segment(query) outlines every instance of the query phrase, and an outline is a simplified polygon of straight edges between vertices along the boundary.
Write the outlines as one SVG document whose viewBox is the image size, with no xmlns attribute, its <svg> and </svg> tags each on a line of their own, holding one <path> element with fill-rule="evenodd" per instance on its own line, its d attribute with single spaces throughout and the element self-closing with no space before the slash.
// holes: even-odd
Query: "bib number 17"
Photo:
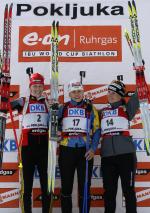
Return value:
<svg viewBox="0 0 150 213">
<path fill-rule="evenodd" d="M 73 126 L 78 126 L 80 121 L 80 119 L 73 119 Z"/>
</svg>

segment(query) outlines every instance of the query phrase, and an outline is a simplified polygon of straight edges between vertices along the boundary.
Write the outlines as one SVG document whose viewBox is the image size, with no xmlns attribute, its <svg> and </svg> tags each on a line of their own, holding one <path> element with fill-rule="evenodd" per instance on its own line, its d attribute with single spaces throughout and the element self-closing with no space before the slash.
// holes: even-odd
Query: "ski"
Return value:
<svg viewBox="0 0 150 213">
<path fill-rule="evenodd" d="M 141 45 L 140 38 L 140 34 L 138 22 L 137 12 L 136 5 L 134 0 L 131 1 L 128 1 L 128 6 L 129 16 L 131 27 L 131 29 L 132 39 L 131 39 L 129 34 L 126 30 L 125 35 L 125 36 L 129 46 L 134 59 L 133 68 L 135 70 L 136 76 L 136 81 L 137 89 L 140 105 L 141 116 L 142 122 L 145 138 L 145 143 L 147 155 L 150 155 L 150 120 L 149 107 L 150 95 L 147 83 L 146 82 L 144 73 L 145 67 L 144 61 L 142 57 Z"/>
<path fill-rule="evenodd" d="M 7 117 L 7 113 L 9 110 L 9 105 L 10 87 L 10 82 L 11 78 L 10 75 L 10 61 L 11 43 L 11 30 L 12 12 L 12 3 L 8 9 L 8 4 L 6 4 L 4 12 L 4 23 L 3 42 L 3 56 L 1 56 L 1 60 L 0 81 L 0 149 L 1 147 L 0 154 L 0 163 L 2 166 L 3 154 L 4 143 L 5 137 L 6 121 Z"/>
<path fill-rule="evenodd" d="M 10 105 L 10 99 L 9 101 L 10 93 L 10 83 L 11 79 L 10 74 L 10 66 L 11 46 L 11 37 L 12 17 L 12 12 L 13 4 L 11 4 L 8 8 L 8 4 L 6 4 L 4 12 L 4 24 L 3 43 L 3 55 L 0 56 L 0 145 L 1 151 L 0 160 L 2 165 L 3 154 L 3 150 L 5 137 L 5 133 L 7 116 L 7 113 L 9 110 L 11 119 L 13 126 L 13 130 L 18 150 L 18 158 L 20 174 L 21 180 L 20 179 L 21 187 L 21 196 L 20 201 L 21 205 L 22 213 L 24 213 L 23 206 L 23 196 L 22 198 L 23 192 L 23 183 L 22 166 L 21 153 L 17 137 L 16 131 L 14 127 L 14 121 L 12 111 Z"/>
<path fill-rule="evenodd" d="M 50 114 L 49 129 L 49 139 L 48 158 L 48 191 L 51 195 L 51 202 L 50 213 L 52 210 L 52 204 L 54 191 L 55 183 L 55 176 L 56 160 L 57 144 L 58 138 L 57 134 L 58 130 L 58 91 L 59 87 L 58 82 L 58 32 L 59 22 L 57 22 L 53 21 L 51 31 L 51 78 L 50 82 L 51 100 Z"/>
</svg>

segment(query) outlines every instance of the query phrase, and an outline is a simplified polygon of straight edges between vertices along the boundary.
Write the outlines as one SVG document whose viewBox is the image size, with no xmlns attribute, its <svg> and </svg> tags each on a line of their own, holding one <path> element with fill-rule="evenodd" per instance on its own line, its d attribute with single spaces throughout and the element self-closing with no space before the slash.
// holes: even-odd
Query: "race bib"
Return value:
<svg viewBox="0 0 150 213">
<path fill-rule="evenodd" d="M 87 118 L 83 117 L 85 118 L 79 117 L 67 117 L 63 119 L 63 132 L 73 132 L 86 133 L 87 131 Z"/>
<path fill-rule="evenodd" d="M 128 118 L 123 117 L 119 116 L 121 117 L 115 117 L 112 116 L 104 118 L 101 120 L 101 126 L 102 134 L 103 134 L 119 131 L 125 131 L 129 129 L 129 123 L 127 119 Z"/>
<path fill-rule="evenodd" d="M 28 113 L 24 115 L 22 123 L 22 128 L 25 129 L 29 129 L 42 128 L 46 128 L 47 130 L 48 126 L 48 113 Z"/>
</svg>

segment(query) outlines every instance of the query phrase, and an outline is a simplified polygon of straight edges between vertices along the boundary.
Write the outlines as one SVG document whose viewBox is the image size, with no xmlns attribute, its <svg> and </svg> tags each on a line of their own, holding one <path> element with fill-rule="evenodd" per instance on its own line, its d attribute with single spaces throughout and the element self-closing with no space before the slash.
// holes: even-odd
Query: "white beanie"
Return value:
<svg viewBox="0 0 150 213">
<path fill-rule="evenodd" d="M 71 83 L 68 84 L 68 93 L 72 92 L 73 91 L 82 90 L 83 91 L 84 90 L 82 84 L 77 80 L 73 80 L 69 82 Z"/>
</svg>

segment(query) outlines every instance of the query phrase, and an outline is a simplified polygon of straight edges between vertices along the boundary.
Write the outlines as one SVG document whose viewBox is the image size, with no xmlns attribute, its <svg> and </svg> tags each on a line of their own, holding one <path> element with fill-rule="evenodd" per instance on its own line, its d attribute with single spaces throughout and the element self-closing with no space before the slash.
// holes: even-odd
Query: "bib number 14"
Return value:
<svg viewBox="0 0 150 213">
<path fill-rule="evenodd" d="M 106 119 L 107 126 L 113 126 L 114 122 L 113 123 L 113 119 L 108 119 L 107 121 Z"/>
</svg>

